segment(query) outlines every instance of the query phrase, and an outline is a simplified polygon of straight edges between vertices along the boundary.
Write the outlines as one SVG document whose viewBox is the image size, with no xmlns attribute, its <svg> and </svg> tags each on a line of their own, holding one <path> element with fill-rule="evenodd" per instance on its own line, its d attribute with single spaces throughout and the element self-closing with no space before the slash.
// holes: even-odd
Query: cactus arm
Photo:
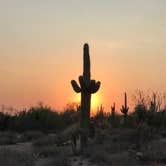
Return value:
<svg viewBox="0 0 166 166">
<path fill-rule="evenodd" d="M 121 111 L 123 114 L 127 114 L 127 113 L 129 109 L 129 107 L 126 107 L 122 105 Z"/>
<path fill-rule="evenodd" d="M 122 104 L 121 112 L 124 113 L 124 106 Z"/>
<path fill-rule="evenodd" d="M 99 90 L 101 82 L 100 84 L 99 80 L 97 83 L 95 80 L 91 80 L 90 86 L 89 89 L 90 93 L 92 93 L 92 94 L 97 92 Z"/>
<path fill-rule="evenodd" d="M 92 93 L 95 87 L 96 81 L 94 80 L 90 80 L 90 84 L 88 88 L 89 93 Z"/>
<path fill-rule="evenodd" d="M 76 93 L 80 93 L 81 91 L 81 89 L 75 80 L 72 80 L 71 83 L 73 89 Z"/>
<path fill-rule="evenodd" d="M 97 92 L 99 90 L 101 83 L 100 81 L 97 81 L 95 87 L 95 92 Z"/>
</svg>

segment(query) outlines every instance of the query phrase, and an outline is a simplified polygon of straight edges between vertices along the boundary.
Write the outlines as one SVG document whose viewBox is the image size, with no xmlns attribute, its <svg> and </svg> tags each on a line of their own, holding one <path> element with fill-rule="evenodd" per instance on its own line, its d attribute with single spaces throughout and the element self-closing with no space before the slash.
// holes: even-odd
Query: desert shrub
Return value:
<svg viewBox="0 0 166 166">
<path fill-rule="evenodd" d="M 10 115 L 6 114 L 8 113 L 0 112 L 0 130 L 6 130 L 8 128 L 10 119 Z"/>
<path fill-rule="evenodd" d="M 76 120 L 77 112 L 75 110 L 71 109 L 69 109 L 65 110 L 65 111 L 61 113 L 62 118 L 65 124 L 68 126 L 72 124 L 77 122 L 78 120 L 77 118 Z"/>
<path fill-rule="evenodd" d="M 94 140 L 96 144 L 103 144 L 103 143 L 105 136 L 104 132 L 100 131 L 102 130 L 97 130 L 95 137 L 95 140 Z"/>
<path fill-rule="evenodd" d="M 76 124 L 71 125 L 63 131 L 61 135 L 63 138 L 63 139 L 67 141 L 67 140 L 71 139 L 72 135 L 74 135 L 78 136 L 79 134 L 79 130 L 80 132 L 79 128 L 79 124 L 78 123 L 74 123 Z"/>
<path fill-rule="evenodd" d="M 29 130 L 40 130 L 45 132 L 46 131 L 57 131 L 61 130 L 65 128 L 65 124 L 63 120 L 61 115 L 59 113 L 55 112 L 49 107 L 41 105 L 38 106 L 30 108 L 27 112 L 26 110 L 20 112 L 13 116 L 12 117 L 10 123 L 11 124 L 10 127 L 11 130 L 15 130 L 21 132 Z"/>
<path fill-rule="evenodd" d="M 119 117 L 116 113 L 112 116 L 113 115 L 109 116 L 109 120 L 112 127 L 115 128 L 120 126 L 120 118 Z"/>
<path fill-rule="evenodd" d="M 0 150 L 0 165 L 5 166 L 32 166 L 34 165 L 34 161 L 35 161 L 33 156 L 28 153 L 20 151 L 12 150 L 8 148 L 4 147 L 1 147 Z"/>
<path fill-rule="evenodd" d="M 139 104 L 135 106 L 135 112 L 134 113 L 136 114 L 137 122 L 139 123 L 145 121 L 146 117 L 146 114 L 147 110 L 145 105 L 143 104 Z"/>
<path fill-rule="evenodd" d="M 120 123 L 119 118 L 119 117 L 116 113 L 115 111 L 114 118 L 112 118 L 112 116 L 108 113 L 104 112 L 104 108 L 101 106 L 97 111 L 97 112 L 91 120 L 93 120 L 93 125 L 95 128 L 96 129 L 108 129 L 108 130 L 112 128 L 113 127 L 118 127 Z"/>
<path fill-rule="evenodd" d="M 162 126 L 162 122 L 165 121 L 165 117 L 164 117 L 162 112 L 154 112 L 148 111 L 147 114 L 146 119 L 147 117 L 147 124 L 152 127 L 155 128 L 160 128 Z"/>
<path fill-rule="evenodd" d="M 94 121 L 98 122 L 102 122 L 107 116 L 107 115 L 104 111 L 104 107 L 101 105 L 98 109 L 94 117 L 93 116 L 94 120 Z"/>
<path fill-rule="evenodd" d="M 51 166 L 51 164 L 53 165 L 66 166 L 64 165 L 68 166 L 69 162 L 67 155 L 68 156 L 70 152 L 69 146 L 68 148 L 66 147 L 61 147 L 57 146 L 56 141 L 56 140 L 50 138 L 55 138 L 51 136 L 52 137 L 48 136 L 50 137 L 45 137 L 45 139 L 39 140 L 42 142 L 34 142 L 33 144 L 33 148 L 34 154 L 38 157 L 46 158 L 48 157 L 52 157 L 53 160 L 47 163 L 48 166 L 50 165 Z"/>
<path fill-rule="evenodd" d="M 104 119 L 105 115 L 106 114 L 102 111 L 104 110 L 99 110 L 98 112 L 97 110 L 96 116 L 95 114 L 94 119 L 99 120 L 97 121 L 102 121 Z"/>
<path fill-rule="evenodd" d="M 33 131 L 39 130 L 45 132 L 58 132 L 63 130 L 67 127 L 78 121 L 78 110 L 76 113 L 76 110 L 72 109 L 66 109 L 63 113 L 59 113 L 55 111 L 53 111 L 50 107 L 39 104 L 39 105 L 29 108 L 31 109 L 21 111 L 14 114 L 10 115 L 6 113 L 0 112 L 0 130 L 10 130 L 20 132 L 30 131 L 35 130 Z"/>
<path fill-rule="evenodd" d="M 43 157 L 54 156 L 60 152 L 59 150 L 61 149 L 57 147 L 58 139 L 59 138 L 55 135 L 46 135 L 43 137 L 39 138 L 36 140 L 35 140 L 32 142 L 34 151 L 37 156 Z"/>
<path fill-rule="evenodd" d="M 135 137 L 136 143 L 138 148 L 147 148 L 144 146 L 154 138 L 154 133 L 151 127 L 149 125 L 148 126 L 146 122 L 141 123 L 139 124 L 137 130 L 136 128 Z"/>
<path fill-rule="evenodd" d="M 103 128 L 100 128 L 96 129 L 94 140 L 94 143 L 97 144 L 103 144 L 109 135 L 111 131 L 112 130 L 108 128 L 102 129 Z"/>
<path fill-rule="evenodd" d="M 132 115 L 128 115 L 125 120 L 123 125 L 122 126 L 122 127 L 131 128 L 135 128 L 136 127 L 135 124 L 135 117 L 131 114 Z"/>
</svg>

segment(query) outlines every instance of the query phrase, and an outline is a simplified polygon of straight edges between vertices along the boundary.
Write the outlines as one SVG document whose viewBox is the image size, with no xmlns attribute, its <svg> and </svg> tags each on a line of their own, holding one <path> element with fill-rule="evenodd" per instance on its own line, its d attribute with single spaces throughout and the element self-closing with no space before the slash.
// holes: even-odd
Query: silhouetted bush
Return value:
<svg viewBox="0 0 166 166">
<path fill-rule="evenodd" d="M 41 104 L 26 110 L 20 111 L 13 115 L 4 112 L 0 112 L 0 131 L 12 131 L 21 132 L 25 133 L 30 132 L 32 137 L 36 137 L 33 139 L 40 137 L 36 131 L 39 131 L 44 133 L 55 132 L 60 132 L 73 125 L 74 124 L 79 123 L 80 114 L 79 110 L 75 110 L 78 108 L 66 108 L 64 112 L 59 113 L 53 110 L 49 107 Z M 144 104 L 137 104 L 134 109 L 134 112 L 128 115 L 124 123 L 123 117 L 115 112 L 112 114 L 104 112 L 104 107 L 100 106 L 95 116 L 90 120 L 94 123 L 90 126 L 93 131 L 91 133 L 94 137 L 96 128 L 106 129 L 104 128 L 114 128 L 123 127 L 132 128 L 136 128 L 140 123 L 145 122 L 150 126 L 158 129 L 162 127 L 166 127 L 166 111 L 165 109 L 157 111 L 150 111 L 149 107 Z"/>
<path fill-rule="evenodd" d="M 44 131 L 53 130 L 60 130 L 64 128 L 65 126 L 64 121 L 63 121 L 61 116 L 57 112 L 53 112 L 49 107 L 40 105 L 42 106 L 40 106 L 29 108 L 31 109 L 26 112 L 27 111 L 23 111 L 17 114 L 14 118 L 14 123 L 12 126 L 13 129 L 16 130 L 22 131 L 29 130 L 40 130 Z"/>
<path fill-rule="evenodd" d="M 65 110 L 65 111 L 61 113 L 62 119 L 66 125 L 70 125 L 78 121 L 77 117 L 76 113 L 77 115 L 77 112 L 75 110 L 71 109 L 72 110 L 69 109 Z"/>
<path fill-rule="evenodd" d="M 70 117 L 71 113 L 73 113 L 72 111 L 69 111 L 65 114 L 61 114 L 52 110 L 51 109 L 51 108 L 46 106 L 40 105 L 39 105 L 35 107 L 32 107 L 28 110 L 24 110 L 14 115 L 9 115 L 4 113 L 0 113 L 0 130 L 12 130 L 21 132 L 33 130 L 38 130 L 46 132 L 49 131 L 60 131 L 64 129 L 72 122 L 69 121 Z M 70 114 L 66 114 L 69 113 L 70 113 Z"/>
<path fill-rule="evenodd" d="M 139 104 L 135 106 L 135 112 L 134 113 L 136 114 L 137 122 L 139 123 L 145 121 L 146 117 L 146 112 L 147 110 L 145 105 L 143 104 Z"/>
<path fill-rule="evenodd" d="M 6 113 L 0 112 L 0 130 L 6 130 L 4 129 L 8 128 L 9 125 L 10 115 L 9 115 Z"/>
<path fill-rule="evenodd" d="M 100 122 L 104 120 L 107 116 L 105 112 L 104 111 L 104 107 L 101 105 L 97 110 L 97 111 L 94 117 L 94 120 Z"/>
</svg>

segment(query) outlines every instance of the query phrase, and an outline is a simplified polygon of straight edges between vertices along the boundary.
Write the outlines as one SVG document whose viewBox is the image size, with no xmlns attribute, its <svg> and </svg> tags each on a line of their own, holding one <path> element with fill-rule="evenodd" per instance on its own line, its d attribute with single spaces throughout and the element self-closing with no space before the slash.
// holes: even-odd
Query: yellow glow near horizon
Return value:
<svg viewBox="0 0 166 166">
<path fill-rule="evenodd" d="M 100 95 L 99 97 L 98 93 L 96 93 L 92 95 L 91 100 L 91 109 L 94 111 L 96 111 L 98 107 L 99 107 L 101 103 L 100 102 Z M 81 95 L 80 94 L 76 94 L 74 101 L 74 102 L 79 103 L 81 102 Z"/>
</svg>

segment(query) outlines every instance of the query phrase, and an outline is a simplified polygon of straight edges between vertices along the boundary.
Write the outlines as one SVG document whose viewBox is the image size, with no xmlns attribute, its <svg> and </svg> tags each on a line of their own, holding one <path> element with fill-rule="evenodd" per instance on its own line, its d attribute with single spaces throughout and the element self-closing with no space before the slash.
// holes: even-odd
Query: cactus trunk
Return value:
<svg viewBox="0 0 166 166">
<path fill-rule="evenodd" d="M 81 108 L 82 112 L 81 116 L 82 116 L 81 120 L 80 124 L 81 122 L 81 128 L 83 128 L 87 130 L 89 126 L 90 115 L 91 101 L 91 93 L 89 93 L 86 89 L 86 88 L 82 91 L 81 96 Z M 86 43 L 84 46 L 83 57 L 83 78 L 85 85 L 86 86 L 84 87 L 89 87 L 90 85 L 91 74 L 90 73 L 90 60 L 89 51 L 89 47 Z"/>
<path fill-rule="evenodd" d="M 88 137 L 89 133 L 90 117 L 90 109 L 91 94 L 86 93 L 82 93 L 81 96 L 81 116 L 80 121 L 81 135 L 80 139 L 82 140 L 80 140 L 81 146 L 80 144 L 82 151 L 83 149 L 83 148 L 87 146 Z"/>
<path fill-rule="evenodd" d="M 127 108 L 127 95 L 125 91 L 125 108 Z"/>
</svg>

